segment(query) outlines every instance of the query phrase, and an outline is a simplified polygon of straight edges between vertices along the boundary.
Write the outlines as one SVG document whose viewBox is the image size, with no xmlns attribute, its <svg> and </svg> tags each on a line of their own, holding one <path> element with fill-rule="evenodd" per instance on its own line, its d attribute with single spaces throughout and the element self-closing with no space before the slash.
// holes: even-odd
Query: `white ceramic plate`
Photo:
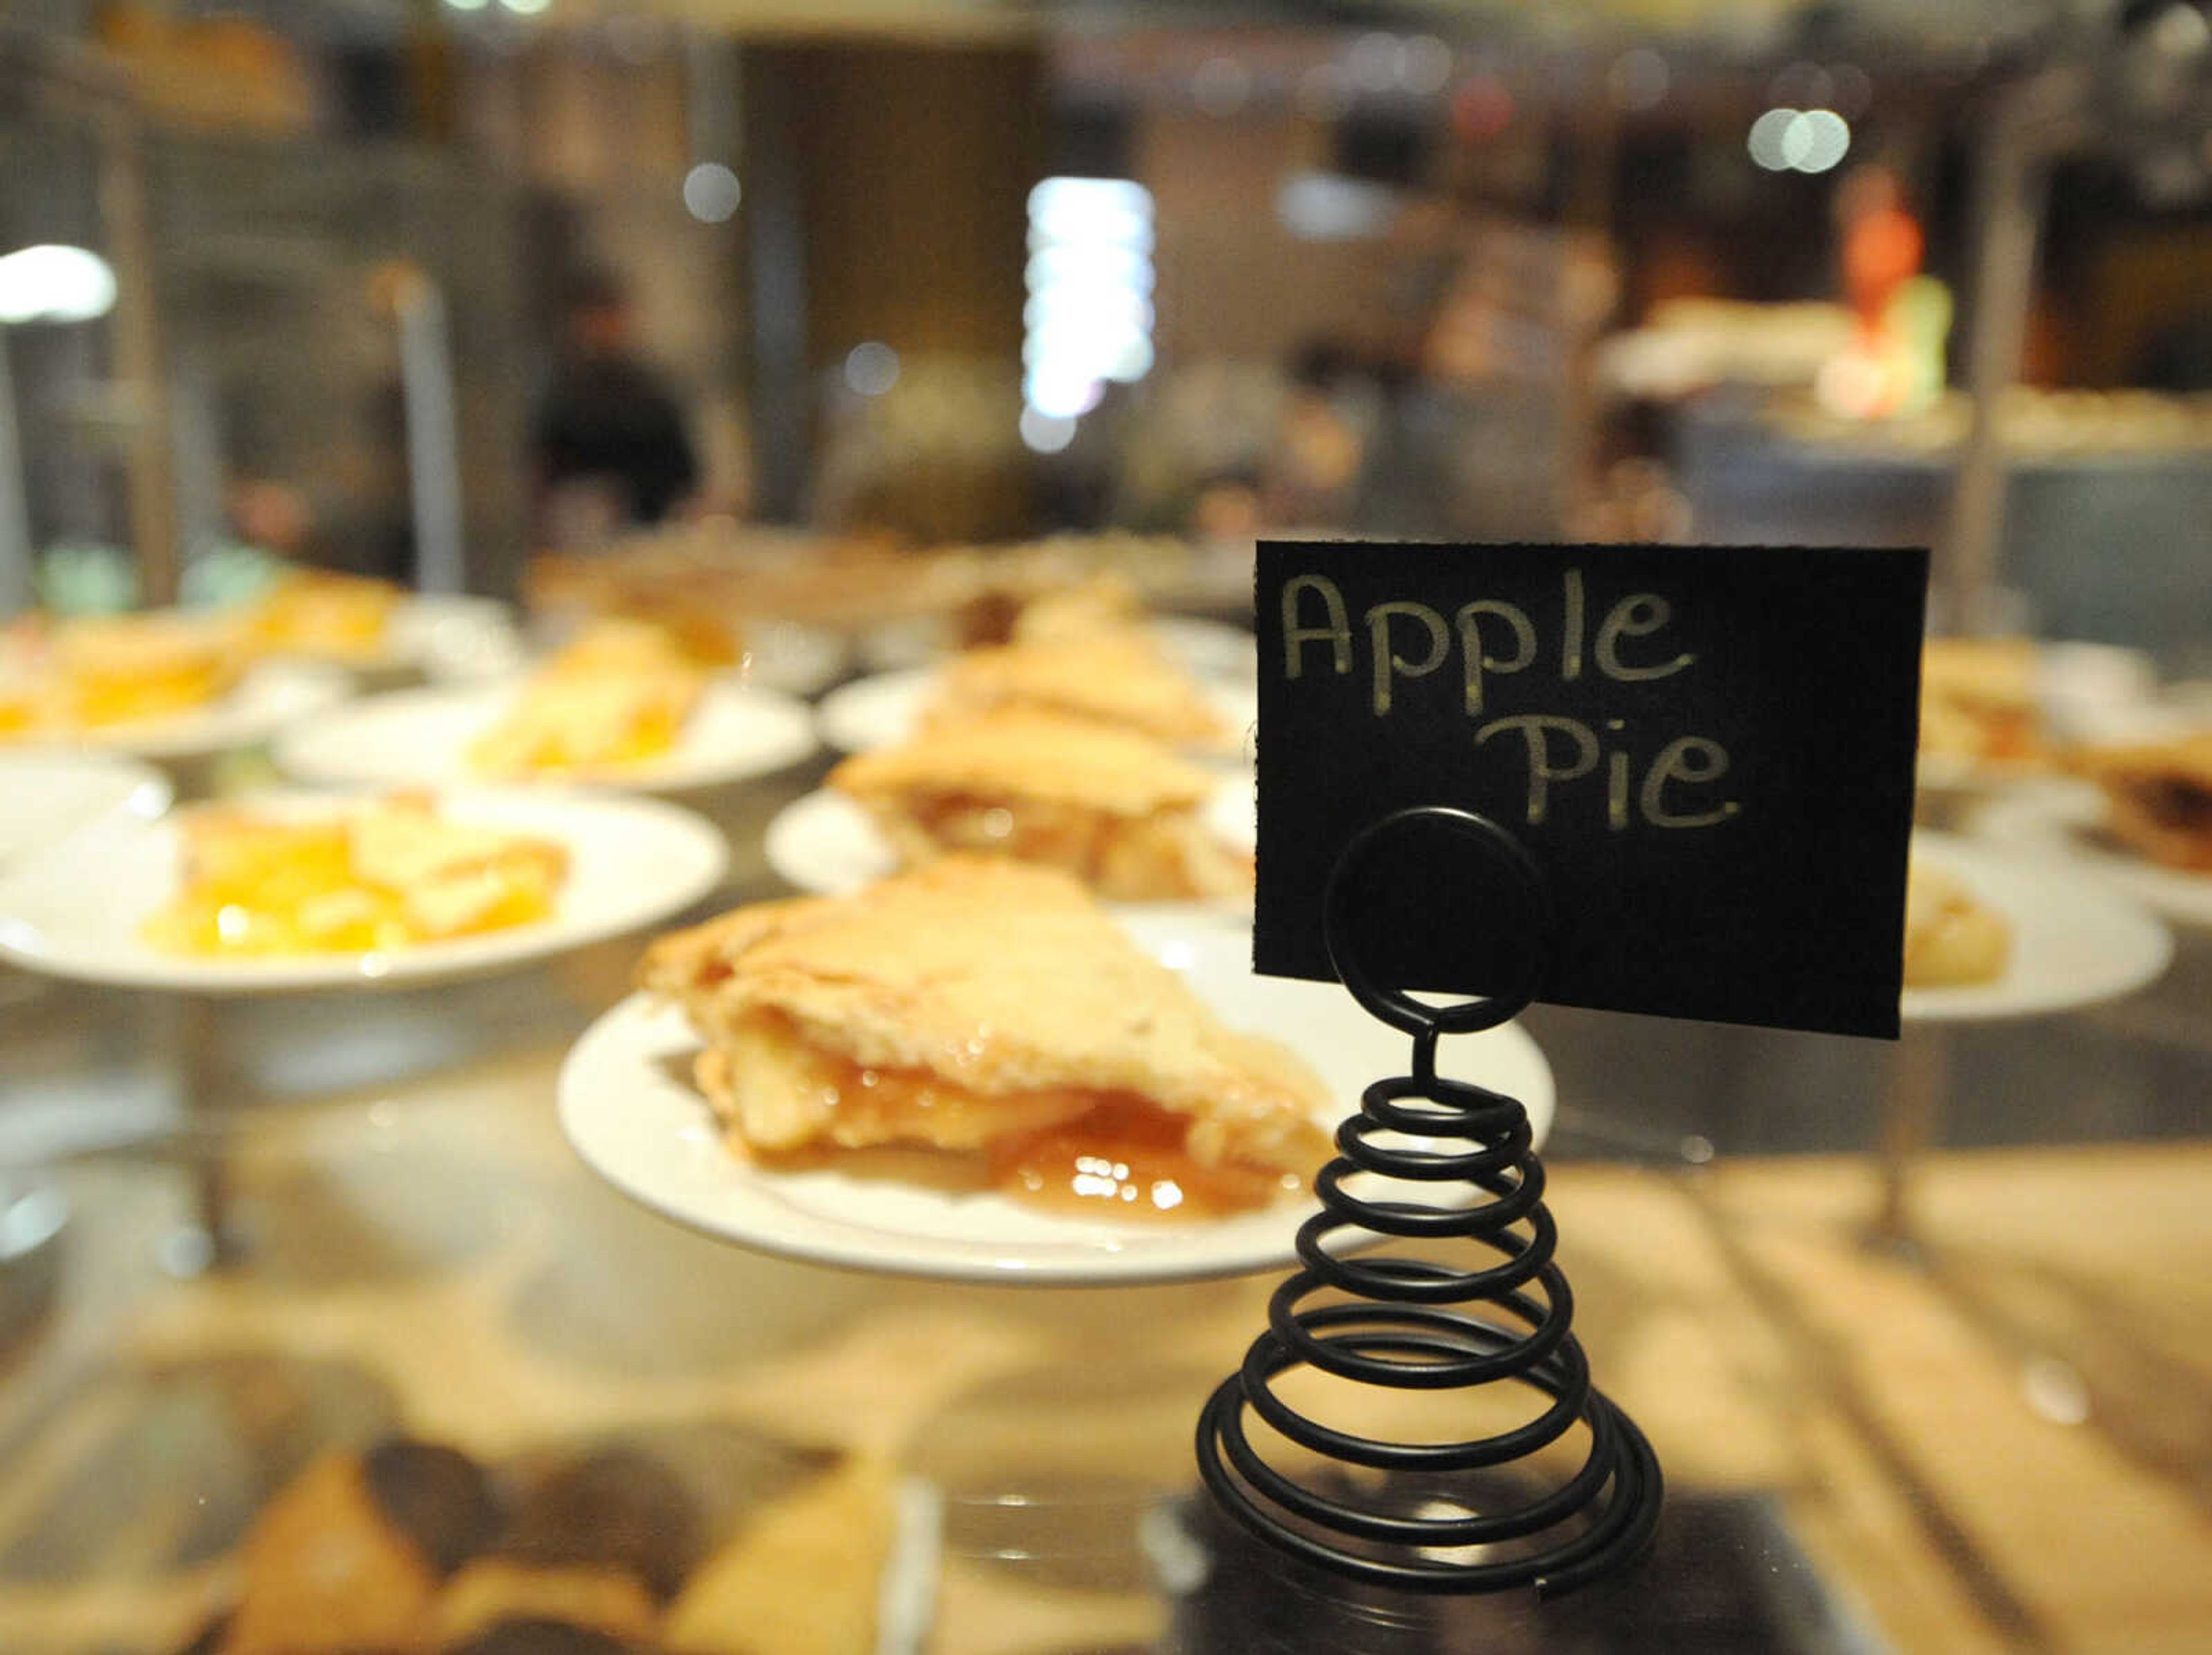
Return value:
<svg viewBox="0 0 2212 1655">
<path fill-rule="evenodd" d="M 789 884 L 809 893 L 832 895 L 855 890 L 897 871 L 899 861 L 865 811 L 855 801 L 834 791 L 821 789 L 809 793 L 779 811 L 765 831 L 764 854 L 771 870 Z"/>
<path fill-rule="evenodd" d="M 277 764 L 291 776 L 315 783 L 380 786 L 467 785 L 477 779 L 466 758 L 469 745 L 500 718 L 520 688 L 518 679 L 489 684 L 441 685 L 366 698 L 289 731 L 274 749 Z M 806 758 L 816 747 L 811 719 L 804 705 L 780 693 L 719 679 L 708 688 L 674 747 L 646 763 L 565 780 L 643 792 L 673 792 L 728 783 L 781 770 Z"/>
<path fill-rule="evenodd" d="M 750 685 L 793 696 L 811 698 L 842 677 L 851 660 L 851 645 L 836 633 L 788 621 L 747 623 L 745 654 L 732 672 Z"/>
<path fill-rule="evenodd" d="M 1151 622 L 1151 630 L 1165 650 L 1188 672 L 1200 678 L 1247 685 L 1257 678 L 1256 642 L 1251 631 L 1226 623 L 1194 617 L 1163 616 Z"/>
<path fill-rule="evenodd" d="M 776 813 L 766 831 L 764 849 L 769 866 L 787 883 L 811 894 L 835 895 L 847 893 L 898 871 L 900 861 L 863 808 L 844 794 L 821 788 L 798 798 Z M 1225 782 L 1223 789 L 1235 804 L 1249 797 L 1248 788 Z M 1236 843 L 1249 849 L 1249 836 Z"/>
<path fill-rule="evenodd" d="M 819 729 L 824 742 L 844 751 L 870 751 L 901 743 L 914 735 L 934 682 L 934 669 L 924 667 L 857 679 L 830 693 L 817 706 Z M 1257 692 L 1252 685 L 1208 680 L 1204 686 L 1224 722 L 1240 733 L 1240 748 L 1249 757 L 1252 730 L 1257 717 Z"/>
<path fill-rule="evenodd" d="M 2212 928 L 2212 875 L 2164 867 L 2134 854 L 2105 836 L 2106 802 L 2102 793 L 2091 783 L 2059 780 L 1989 801 L 1968 822 L 1969 835 L 1993 847 L 2048 861 L 2144 904 L 2179 924 Z"/>
<path fill-rule="evenodd" d="M 343 701 L 351 691 L 351 681 L 344 670 L 321 663 L 270 660 L 252 666 L 228 693 L 203 706 L 167 715 L 101 727 L 40 745 L 76 750 L 97 750 L 149 760 L 183 761 L 203 758 L 266 740 L 291 724 Z"/>
<path fill-rule="evenodd" d="M 173 797 L 171 784 L 158 770 L 134 761 L 103 754 L 33 750 L 0 753 L 0 870 L 62 841 L 74 833 L 117 815 L 146 822 L 160 816 Z"/>
<path fill-rule="evenodd" d="M 125 987 L 217 995 L 391 986 L 491 971 L 538 960 L 657 923 L 705 897 L 722 876 L 726 843 L 709 823 L 662 802 L 540 790 L 459 791 L 439 802 L 452 818 L 554 838 L 567 847 L 571 862 L 554 915 L 547 920 L 484 934 L 368 955 L 340 954 L 228 961 L 191 958 L 157 950 L 141 940 L 142 922 L 177 889 L 180 837 L 175 820 L 105 822 L 26 861 L 0 880 L 0 956 L 41 974 Z M 262 804 L 282 812 L 328 809 L 336 795 L 272 794 Z"/>
<path fill-rule="evenodd" d="M 362 665 L 374 668 L 416 668 L 434 682 L 471 681 L 516 672 L 524 664 L 525 650 L 520 634 L 507 606 L 495 599 L 466 595 L 413 593 L 403 600 L 392 617 L 381 649 Z"/>
<path fill-rule="evenodd" d="M 1977 900 L 2002 914 L 2013 926 L 2013 946 L 2006 970 L 1996 981 L 1986 984 L 1905 989 L 1900 1006 L 1905 1022 L 1992 1020 L 2069 1011 L 2119 997 L 2155 981 L 2171 959 L 2172 940 L 2165 926 L 2090 876 L 1951 836 L 1923 832 L 1913 836 L 1913 856 L 1954 875 Z"/>
<path fill-rule="evenodd" d="M 957 1193 L 834 1171 L 772 1171 L 730 1155 L 687 1074 L 698 1042 L 680 1009 L 637 995 L 605 1014 L 573 1049 L 560 1074 L 557 1104 L 566 1135 L 584 1160 L 618 1189 L 669 1219 L 747 1247 L 813 1262 L 871 1271 L 1014 1284 L 1111 1284 L 1190 1279 L 1277 1269 L 1293 1261 L 1292 1234 L 1312 1208 L 1293 1202 L 1229 1219 L 1173 1223 L 1069 1217 L 1038 1210 L 995 1194 Z M 1200 914 L 1123 916 L 1133 934 L 1233 1025 L 1270 1034 L 1297 1048 L 1328 1083 L 1331 1098 L 1319 1122 L 1332 1129 L 1375 1079 L 1407 1073 L 1409 1040 L 1367 1016 L 1339 986 L 1254 977 L 1248 928 Z M 1526 1032 L 1510 1026 L 1443 1042 L 1443 1069 L 1521 1098 L 1540 1142 L 1553 1114 L 1550 1066 Z"/>
</svg>

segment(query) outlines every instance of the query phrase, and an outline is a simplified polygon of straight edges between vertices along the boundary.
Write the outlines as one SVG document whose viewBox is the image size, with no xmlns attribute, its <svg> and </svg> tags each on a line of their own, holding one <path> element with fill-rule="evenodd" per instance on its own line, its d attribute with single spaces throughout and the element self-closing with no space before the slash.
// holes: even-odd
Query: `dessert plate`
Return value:
<svg viewBox="0 0 2212 1655">
<path fill-rule="evenodd" d="M 2164 925 L 2087 874 L 1948 835 L 1919 832 L 1913 838 L 1913 856 L 1955 876 L 1976 900 L 2003 915 L 2013 927 L 2013 946 L 2004 974 L 1990 983 L 1905 989 L 1900 1013 L 1907 1023 L 2002 1019 L 2076 1009 L 2124 995 L 2157 979 L 2170 961 L 2172 939 Z"/>
<path fill-rule="evenodd" d="M 830 692 L 817 706 L 818 726 L 824 742 L 844 751 L 868 751 L 903 742 L 915 732 L 933 684 L 934 668 L 922 667 L 857 679 Z M 1238 748 L 1249 758 L 1251 749 L 1250 733 L 1257 720 L 1257 692 L 1254 685 L 1206 678 L 1202 685 L 1223 722 L 1238 733 Z"/>
<path fill-rule="evenodd" d="M 458 786 L 478 781 L 467 757 L 470 745 L 497 721 L 522 687 L 519 679 L 485 684 L 440 685 L 365 698 L 289 731 L 274 749 L 278 766 L 300 780 L 323 784 L 384 786 Z M 708 685 L 675 745 L 666 752 L 637 764 L 553 780 L 645 792 L 673 792 L 729 783 L 776 771 L 805 758 L 817 746 L 807 709 L 786 695 L 718 678 Z"/>
<path fill-rule="evenodd" d="M 653 925 L 690 906 L 715 888 L 726 864 L 726 844 L 710 824 L 686 811 L 660 802 L 538 789 L 501 791 L 459 790 L 437 800 L 452 819 L 550 838 L 567 847 L 570 862 L 553 916 L 495 932 L 368 954 L 306 955 L 234 960 L 198 958 L 154 948 L 139 935 L 143 923 L 177 888 L 181 836 L 173 818 L 155 822 L 109 818 L 15 865 L 0 881 L 0 957 L 41 974 L 118 986 L 213 995 L 267 993 L 419 983 L 517 966 Z M 252 802 L 275 811 L 327 809 L 343 795 L 284 794 Z"/>
<path fill-rule="evenodd" d="M 846 795 L 824 788 L 799 797 L 778 812 L 767 828 L 763 849 L 770 868 L 788 884 L 812 894 L 838 896 L 898 872 L 901 861 L 865 810 Z M 1249 797 L 1249 784 L 1224 783 L 1223 789 L 1235 800 Z M 1249 849 L 1249 835 L 1230 842 Z M 1216 815 L 1209 805 L 1208 820 Z"/>
<path fill-rule="evenodd" d="M 790 621 L 747 623 L 744 656 L 730 671 L 733 676 L 762 688 L 805 698 L 817 696 L 843 676 L 851 660 L 850 643 L 836 633 Z"/>
<path fill-rule="evenodd" d="M 638 994 L 604 1015 L 570 1051 L 558 1081 L 558 1110 L 570 1143 L 591 1168 L 627 1195 L 671 1220 L 746 1247 L 802 1260 L 868 1271 L 1021 1285 L 1103 1285 L 1194 1279 L 1272 1269 L 1293 1262 L 1292 1234 L 1314 1206 L 1301 1201 L 1218 1220 L 1117 1221 L 1042 1211 L 1002 1196 L 836 1170 L 769 1169 L 731 1154 L 689 1074 L 699 1042 L 680 1007 Z M 1339 985 L 1255 977 L 1250 970 L 1249 927 L 1194 910 L 1121 915 L 1133 934 L 1232 1026 L 1273 1035 L 1299 1051 L 1327 1082 L 1329 1097 L 1316 1121 L 1331 1130 L 1373 1080 L 1407 1072 L 1409 1040 L 1368 1016 Z M 1521 1098 L 1540 1143 L 1553 1117 L 1552 1071 L 1532 1037 L 1511 1025 L 1443 1042 L 1440 1068 Z"/>
<path fill-rule="evenodd" d="M 394 603 L 378 637 L 356 647 L 266 645 L 273 660 L 326 664 L 373 678 L 414 671 L 434 679 L 478 678 L 514 669 L 520 662 L 520 642 L 506 606 L 493 598 L 454 594 L 410 593 Z"/>
<path fill-rule="evenodd" d="M 433 682 L 470 681 L 512 672 L 525 663 L 520 634 L 507 606 L 495 599 L 453 594 L 415 593 L 400 602 L 388 624 L 381 648 L 361 660 L 342 662 L 374 671 L 415 668 Z"/>
<path fill-rule="evenodd" d="M 2103 793 L 2092 783 L 2062 779 L 1990 800 L 1967 824 L 1970 837 L 1993 848 L 2058 865 L 2058 871 L 2131 897 L 2178 924 L 2212 928 L 2212 875 L 2162 866 L 2136 855 L 2104 834 L 2106 804 Z"/>
<path fill-rule="evenodd" d="M 0 753 L 0 871 L 102 820 L 118 815 L 146 822 L 160 816 L 173 797 L 171 784 L 158 770 L 132 760 L 97 753 L 32 750 Z"/>
</svg>

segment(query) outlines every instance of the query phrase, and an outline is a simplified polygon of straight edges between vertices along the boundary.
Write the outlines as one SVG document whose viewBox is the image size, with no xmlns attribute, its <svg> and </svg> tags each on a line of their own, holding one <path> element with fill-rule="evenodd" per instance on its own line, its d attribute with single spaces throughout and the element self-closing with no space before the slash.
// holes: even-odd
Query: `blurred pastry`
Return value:
<svg viewBox="0 0 2212 1655">
<path fill-rule="evenodd" d="M 19 739 L 35 733 L 45 715 L 40 683 L 34 677 L 9 663 L 0 662 L 0 741 Z"/>
<path fill-rule="evenodd" d="M 2200 730 L 2176 739 L 2091 750 L 2077 757 L 2077 766 L 2102 788 L 2107 800 L 2106 830 L 2115 840 L 2155 862 L 2191 872 L 2212 873 L 2212 730 Z"/>
<path fill-rule="evenodd" d="M 248 653 L 236 623 L 222 618 L 168 611 L 78 620 L 62 624 L 53 633 L 48 665 L 49 722 L 64 728 L 89 728 L 171 715 L 207 704 L 231 690 L 243 672 Z"/>
<path fill-rule="evenodd" d="M 860 1456 L 762 1512 L 705 1562 L 670 1610 L 663 1640 L 674 1655 L 870 1655 L 877 1649 L 878 1601 L 895 1533 L 896 1482 L 888 1465 L 872 1457 Z"/>
<path fill-rule="evenodd" d="M 2040 701 L 2039 651 L 2035 642 L 2023 638 L 1930 638 L 1923 646 L 1921 685 L 1920 751 L 1925 755 L 1977 764 L 2021 766 L 2036 764 L 2046 756 Z"/>
<path fill-rule="evenodd" d="M 1310 1118 L 1324 1095 L 1317 1078 L 1287 1049 L 1222 1025 L 1178 976 L 1142 951 L 1070 876 L 1002 860 L 954 855 L 844 897 L 762 903 L 660 940 L 647 954 L 644 984 L 679 1001 L 707 1042 L 696 1075 L 734 1152 L 759 1159 L 906 1144 L 980 1158 L 1007 1192 L 1042 1203 L 1127 1214 L 1189 1215 L 1255 1207 L 1288 1193 L 1326 1154 L 1326 1141 Z"/>
<path fill-rule="evenodd" d="M 435 1643 L 441 1647 L 485 1633 L 504 1622 L 538 1621 L 599 1632 L 623 1640 L 644 1640 L 654 1634 L 659 1617 L 658 1607 L 640 1579 L 626 1570 L 600 1567 L 531 1565 L 504 1557 L 485 1557 L 469 1563 L 454 1576 L 439 1598 L 433 1619 Z"/>
<path fill-rule="evenodd" d="M 926 723 L 951 722 L 1011 705 L 1036 708 L 1127 727 L 1176 745 L 1220 748 L 1233 744 L 1238 733 L 1228 727 L 1203 691 L 1140 631 L 1125 627 L 1048 644 L 1019 643 L 969 651 L 945 664 L 925 712 Z"/>
<path fill-rule="evenodd" d="M 618 769 L 660 756 L 674 745 L 705 688 L 706 673 L 662 628 L 633 621 L 606 621 L 588 627 L 526 680 L 505 715 L 469 745 L 470 762 L 485 776 L 505 778 Z"/>
<path fill-rule="evenodd" d="M 347 661 L 373 658 L 381 651 L 390 622 L 404 594 L 400 587 L 384 581 L 321 570 L 295 570 L 285 575 L 249 607 L 246 622 L 254 638 L 270 649 Z"/>
<path fill-rule="evenodd" d="M 452 1446 L 396 1437 L 374 1445 L 362 1456 L 363 1474 L 373 1495 L 392 1522 L 412 1540 L 441 1574 L 451 1574 L 494 1542 L 504 1520 L 489 1476 L 472 1458 Z"/>
<path fill-rule="evenodd" d="M 440 1655 L 640 1655 L 639 1647 L 629 1640 L 601 1629 L 540 1618 L 509 1618 L 497 1622 L 476 1635 L 445 1648 Z"/>
<path fill-rule="evenodd" d="M 350 1453 L 333 1452 L 319 1458 L 273 1499 L 242 1544 L 240 1596 L 219 1646 L 222 1655 L 321 1655 L 322 1652 L 417 1651 L 439 1582 L 429 1559 L 392 1524 L 369 1489 L 360 1460 Z"/>
<path fill-rule="evenodd" d="M 566 872 L 567 852 L 555 842 L 451 820 L 420 795 L 398 794 L 343 811 L 300 816 L 229 806 L 201 806 L 181 816 L 182 862 L 178 894 L 147 920 L 143 934 L 155 946 L 181 952 L 225 957 L 378 950 L 500 929 L 548 917 Z"/>
<path fill-rule="evenodd" d="M 543 1571 L 578 1568 L 618 1572 L 640 1582 L 662 1600 L 672 1596 L 700 1555 L 699 1513 L 683 1485 L 659 1461 L 638 1451 L 617 1448 L 600 1451 L 563 1463 L 527 1483 L 518 1494 L 514 1527 L 499 1549 L 503 1557 Z"/>
<path fill-rule="evenodd" d="M 1144 618 L 1137 588 L 1124 576 L 1109 570 L 1081 583 L 1040 596 L 1023 607 L 1012 624 L 1011 642 L 1025 644 L 1064 644 L 1071 641 L 1137 624 Z"/>
<path fill-rule="evenodd" d="M 1144 734 L 1049 711 L 1010 707 L 969 720 L 933 725 L 906 744 L 854 756 L 832 770 L 827 784 L 864 806 L 905 867 L 921 866 L 952 850 L 997 855 L 1061 869 L 1109 898 L 1133 901 L 1201 898 L 1250 899 L 1254 875 L 1249 855 L 1222 843 L 1204 821 L 1201 806 L 1217 785 L 1213 776 Z"/>
<path fill-rule="evenodd" d="M 1906 900 L 1904 982 L 1908 988 L 1950 987 L 1990 983 L 2002 977 L 2011 956 L 2012 930 L 2005 917 L 1978 901 L 1957 877 L 1915 859 L 1909 867 Z"/>
</svg>

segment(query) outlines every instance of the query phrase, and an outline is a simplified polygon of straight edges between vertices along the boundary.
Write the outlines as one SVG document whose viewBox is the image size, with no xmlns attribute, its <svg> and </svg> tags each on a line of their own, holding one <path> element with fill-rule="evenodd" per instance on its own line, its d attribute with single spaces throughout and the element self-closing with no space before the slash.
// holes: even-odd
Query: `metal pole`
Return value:
<svg viewBox="0 0 2212 1655">
<path fill-rule="evenodd" d="M 106 110 L 98 127 L 101 146 L 100 194 L 109 255 L 118 274 L 118 295 L 112 320 L 115 377 L 131 390 L 136 418 L 127 444 L 126 490 L 131 547 L 139 565 L 143 596 L 149 604 L 165 605 L 176 600 L 179 569 L 167 374 L 161 336 L 155 260 L 149 219 L 145 157 L 135 115 L 120 106 Z"/>
<path fill-rule="evenodd" d="M 2047 195 L 2049 158 L 2074 131 L 2082 94 L 2077 71 L 2056 71 L 2008 88 L 1981 129 L 1975 161 L 1970 244 L 1974 249 L 1966 375 L 1972 421 L 1957 469 L 1940 584 L 1952 630 L 1968 634 L 1988 630 L 1997 621 L 1994 597 L 2000 569 L 2008 467 L 1998 419 L 2002 395 L 2017 381 L 2034 288 L 2034 272 Z"/>
<path fill-rule="evenodd" d="M 465 529 L 449 345 L 441 292 L 428 277 L 416 274 L 404 284 L 396 306 L 418 588 L 428 593 L 459 593 L 466 590 Z"/>
<path fill-rule="evenodd" d="M 0 618 L 27 608 L 32 599 L 33 551 L 27 507 L 27 491 L 18 434 L 18 417 L 9 362 L 7 329 L 0 326 Z"/>
</svg>

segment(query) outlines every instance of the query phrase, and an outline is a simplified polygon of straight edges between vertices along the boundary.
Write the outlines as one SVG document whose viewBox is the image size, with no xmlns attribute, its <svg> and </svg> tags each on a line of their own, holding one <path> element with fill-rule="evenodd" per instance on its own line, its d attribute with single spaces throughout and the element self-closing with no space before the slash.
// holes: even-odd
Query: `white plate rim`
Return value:
<svg viewBox="0 0 2212 1655">
<path fill-rule="evenodd" d="M 1906 1025 L 2003 1020 L 2079 1010 L 2136 992 L 2159 978 L 2172 957 L 2172 934 L 2160 920 L 2089 878 L 1959 837 L 1922 831 L 1913 836 L 1914 855 L 1961 879 L 1970 892 L 2004 915 L 2014 928 L 2014 953 L 2004 975 L 1993 983 L 1905 989 L 1900 1000 L 1900 1015 Z M 2079 969 L 2085 941 L 2102 952 L 2089 956 L 2100 969 L 2085 975 Z"/>
<path fill-rule="evenodd" d="M 1012 1286 L 1073 1287 L 1158 1284 L 1256 1274 L 1295 1264 L 1294 1232 L 1316 1207 L 1310 1200 L 1201 1226 L 1134 1226 L 1102 1240 L 1098 1223 L 1024 1213 L 1023 1223 L 1049 1233 L 1065 1228 L 1066 1241 L 1047 1243 L 927 1236 L 823 1216 L 788 1202 L 775 1187 L 787 1175 L 747 1166 L 717 1143 L 702 1100 L 658 1068 L 660 1057 L 697 1046 L 681 1009 L 640 992 L 618 1003 L 581 1035 L 561 1068 L 556 1102 L 564 1135 L 586 1166 L 626 1196 L 664 1218 L 720 1242 L 796 1261 L 883 1275 Z M 1488 1056 L 1473 1072 L 1522 1098 L 1540 1144 L 1553 1119 L 1556 1092 L 1551 1068 L 1532 1036 L 1515 1024 L 1445 1047 L 1447 1073 L 1470 1072 L 1455 1060 L 1479 1048 Z M 653 1153 L 696 1153 L 718 1196 L 774 1217 L 747 1219 L 711 1210 L 648 1164 Z M 1358 1106 L 1357 1094 L 1332 1095 L 1316 1121 L 1330 1129 Z M 1181 916 L 1160 921 L 1156 939 L 1182 925 L 1207 926 L 1204 917 Z M 987 1213 L 1006 1211 L 1005 1197 L 975 1196 Z M 634 1135 L 647 1123 L 646 1154 Z M 1379 1042 L 1399 1037 L 1374 1024 Z M 1345 996 L 1346 1014 L 1365 1019 Z M 1306 985 L 1340 996 L 1335 985 Z M 1146 925 L 1122 916 L 1142 935 Z"/>
<path fill-rule="evenodd" d="M 160 844 L 128 843 L 175 833 L 174 818 L 116 824 L 120 839 L 82 833 L 0 876 L 0 958 L 40 975 L 109 987 L 228 997 L 416 986 L 484 975 L 531 964 L 647 928 L 699 903 L 716 888 L 727 871 L 728 847 L 720 831 L 696 813 L 663 801 L 578 790 L 467 788 L 441 790 L 438 805 L 464 818 L 489 819 L 569 843 L 587 821 L 603 827 L 624 823 L 654 837 L 654 855 L 629 859 L 660 876 L 659 885 L 590 917 L 555 917 L 477 936 L 422 944 L 382 956 L 341 954 L 234 961 L 202 961 L 171 956 L 144 946 L 93 952 L 52 946 L 50 930 L 19 910 L 14 887 L 70 879 L 74 861 L 88 857 L 170 854 Z M 280 809 L 323 806 L 362 796 L 360 792 L 285 790 L 240 801 Z"/>
<path fill-rule="evenodd" d="M 167 776 L 149 763 L 119 754 L 88 749 L 27 747 L 0 750 L 0 813 L 3 813 L 27 777 L 34 778 L 40 772 L 99 781 L 106 785 L 107 800 L 84 819 L 72 822 L 40 842 L 12 855 L 0 847 L 0 870 L 4 870 L 15 856 L 40 855 L 85 826 L 118 814 L 150 822 L 161 817 L 173 801 L 174 788 Z"/>
<path fill-rule="evenodd" d="M 2212 874 L 2197 874 L 2168 867 L 2099 843 L 2091 837 L 2104 821 L 2104 794 L 2092 782 L 2061 778 L 1990 800 L 1976 811 L 1965 825 L 1967 837 L 1995 847 L 2051 862 L 2106 884 L 2178 924 L 2212 929 Z"/>
<path fill-rule="evenodd" d="M 758 751 L 744 755 L 711 747 L 696 719 L 672 751 L 648 763 L 617 770 L 551 778 L 544 782 L 471 780 L 460 746 L 431 745 L 421 749 L 427 761 L 422 769 L 365 763 L 356 745 L 363 727 L 411 715 L 432 721 L 479 719 L 486 726 L 526 680 L 522 675 L 472 681 L 435 684 L 365 697 L 295 724 L 276 739 L 271 754 L 281 770 L 303 782 L 327 786 L 472 786 L 598 789 L 647 794 L 675 794 L 744 782 L 779 773 L 805 761 L 819 750 L 813 723 L 805 704 L 781 691 L 718 676 L 702 692 L 700 712 L 758 721 L 763 729 Z"/>
<path fill-rule="evenodd" d="M 932 665 L 860 677 L 833 689 L 815 705 L 817 727 L 823 744 L 848 754 L 874 750 L 903 739 L 939 668 Z M 1255 685 L 1201 677 L 1196 681 L 1236 735 L 1237 751 L 1250 760 L 1253 727 L 1258 715 Z"/>
<path fill-rule="evenodd" d="M 349 698 L 353 678 L 344 668 L 317 661 L 271 658 L 256 661 L 228 694 L 207 704 L 155 718 L 127 721 L 20 744 L 25 751 L 82 751 L 116 754 L 151 761 L 186 761 L 255 745 Z"/>
</svg>

